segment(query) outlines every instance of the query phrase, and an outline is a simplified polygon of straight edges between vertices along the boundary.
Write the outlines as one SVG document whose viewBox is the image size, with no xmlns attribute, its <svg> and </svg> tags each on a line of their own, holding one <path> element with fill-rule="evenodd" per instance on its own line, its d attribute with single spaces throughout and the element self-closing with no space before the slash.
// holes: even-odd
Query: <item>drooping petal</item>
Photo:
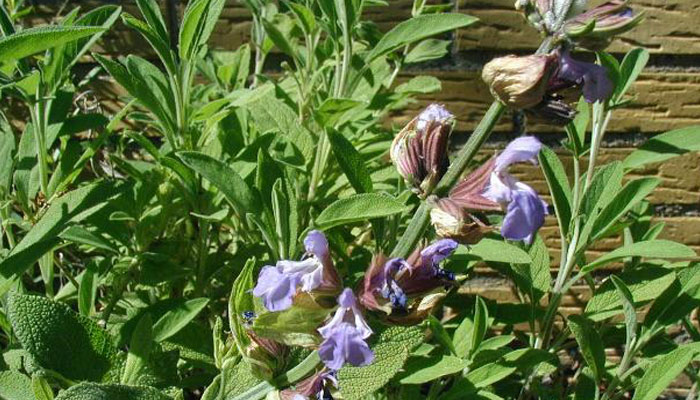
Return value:
<svg viewBox="0 0 700 400">
<path fill-rule="evenodd" d="M 502 236 L 507 239 L 517 241 L 521 240 L 530 244 L 536 231 L 544 224 L 545 216 L 547 212 L 545 203 L 539 197 L 535 191 L 525 184 L 519 183 L 519 188 L 512 193 L 512 201 L 509 205 L 501 229 Z"/>
<path fill-rule="evenodd" d="M 258 281 L 256 286 L 253 290 L 253 295 L 261 298 L 265 307 L 271 311 L 281 311 L 291 307 L 296 288 L 299 282 L 299 275 L 292 275 L 281 272 L 277 267 L 269 266 L 265 266 L 261 271 L 258 277 Z"/>
<path fill-rule="evenodd" d="M 368 365 L 374 360 L 374 354 L 362 337 L 360 331 L 348 323 L 341 323 L 333 329 L 321 344 L 318 351 L 321 359 L 328 368 L 332 370 L 339 370 L 346 362 L 356 366 L 361 366 Z"/>
<path fill-rule="evenodd" d="M 560 65 L 556 75 L 556 80 L 564 83 L 580 85 L 583 87 L 583 94 L 586 101 L 590 103 L 607 100 L 611 95 L 614 89 L 614 84 L 610 79 L 605 68 L 597 64 L 579 61 L 572 58 L 568 51 L 562 51 L 560 57 Z"/>
<path fill-rule="evenodd" d="M 495 162 L 495 171 L 499 172 L 503 171 L 513 164 L 520 162 L 529 162 L 535 164 L 537 163 L 537 158 L 542 146 L 541 142 L 535 136 L 526 136 L 517 138 L 509 143 L 503 151 L 503 152 L 498 155 Z"/>
</svg>

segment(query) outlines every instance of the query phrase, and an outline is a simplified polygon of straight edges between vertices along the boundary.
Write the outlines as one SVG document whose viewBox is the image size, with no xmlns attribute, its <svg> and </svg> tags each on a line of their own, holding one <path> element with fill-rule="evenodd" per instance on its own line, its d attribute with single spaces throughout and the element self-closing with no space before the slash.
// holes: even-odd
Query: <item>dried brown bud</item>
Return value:
<svg viewBox="0 0 700 400">
<path fill-rule="evenodd" d="M 483 80 L 488 84 L 493 95 L 508 106 L 517 109 L 523 109 L 533 107 L 541 102 L 546 94 L 549 78 L 556 68 L 556 57 L 549 55 L 538 55 L 520 56 L 511 55 L 494 59 L 484 66 L 482 73 Z"/>
</svg>

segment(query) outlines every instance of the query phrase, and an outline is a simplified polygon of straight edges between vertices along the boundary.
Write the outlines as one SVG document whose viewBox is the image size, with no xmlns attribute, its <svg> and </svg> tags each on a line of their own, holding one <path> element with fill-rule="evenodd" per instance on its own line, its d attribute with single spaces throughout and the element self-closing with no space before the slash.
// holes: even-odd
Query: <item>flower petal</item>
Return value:
<svg viewBox="0 0 700 400">
<path fill-rule="evenodd" d="M 611 96 L 614 88 L 613 82 L 611 81 L 605 68 L 597 64 L 584 62 L 573 59 L 567 51 L 561 53 L 560 62 L 560 67 L 557 74 L 557 79 L 574 84 L 578 84 L 583 86 L 583 92 L 585 100 L 590 103 L 606 100 Z"/>
<path fill-rule="evenodd" d="M 508 206 L 507 212 L 502 225 L 501 232 L 502 236 L 509 240 L 521 240 L 527 243 L 531 243 L 533 237 L 536 232 L 544 223 L 544 219 L 547 212 L 545 204 L 539 197 L 535 191 L 525 184 L 519 183 L 519 189 L 512 192 L 512 201 Z"/>
<path fill-rule="evenodd" d="M 424 265 L 425 264 L 436 266 L 443 260 L 451 255 L 455 251 L 458 246 L 457 242 L 451 239 L 441 239 L 430 245 L 421 251 L 421 257 Z"/>
<path fill-rule="evenodd" d="M 296 287 L 299 281 L 299 276 L 286 274 L 282 272 L 276 267 L 270 266 L 266 266 L 261 271 L 258 277 L 258 282 L 256 286 L 253 290 L 253 295 L 261 298 L 265 307 L 270 311 L 281 311 L 287 309 L 292 306 L 293 297 L 296 292 Z"/>
<path fill-rule="evenodd" d="M 511 141 L 504 150 L 504 151 L 497 156 L 495 164 L 495 171 L 500 172 L 505 170 L 512 164 L 520 162 L 529 162 L 535 164 L 537 163 L 537 158 L 542 146 L 541 142 L 536 138 L 532 136 L 524 136 Z"/>
</svg>

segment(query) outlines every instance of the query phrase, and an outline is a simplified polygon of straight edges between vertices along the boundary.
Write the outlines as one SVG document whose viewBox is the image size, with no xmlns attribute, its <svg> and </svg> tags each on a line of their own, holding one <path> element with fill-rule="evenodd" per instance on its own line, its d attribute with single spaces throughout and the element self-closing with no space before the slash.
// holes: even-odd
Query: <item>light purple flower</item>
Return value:
<svg viewBox="0 0 700 400">
<path fill-rule="evenodd" d="M 281 311 L 291 307 L 294 296 L 299 288 L 304 292 L 310 292 L 318 289 L 339 287 L 339 280 L 331 259 L 326 238 L 320 231 L 311 231 L 304 240 L 306 251 L 306 257 L 300 261 L 282 260 L 277 262 L 275 266 L 264 266 L 259 274 L 257 284 L 253 290 L 253 295 L 261 298 L 266 308 L 271 311 Z"/>
<path fill-rule="evenodd" d="M 497 158 L 494 170 L 491 174 L 489 184 L 484 193 L 485 197 L 502 205 L 507 210 L 501 229 L 502 236 L 509 240 L 521 240 L 527 243 L 531 243 L 534 234 L 544 223 L 544 218 L 547 213 L 547 205 L 531 187 L 519 181 L 507 172 L 511 164 L 519 162 L 526 162 L 537 163 L 537 156 L 541 148 L 541 144 L 535 137 L 522 137 L 511 142 Z"/>
<path fill-rule="evenodd" d="M 458 246 L 457 242 L 451 239 L 441 239 L 426 247 L 419 252 L 414 252 L 406 261 L 408 268 L 404 268 L 397 272 L 394 278 L 398 285 L 402 289 L 406 296 L 417 296 L 428 293 L 437 288 L 446 286 L 452 284 L 455 278 L 454 273 L 441 268 L 439 264 L 453 253 Z"/>
<path fill-rule="evenodd" d="M 339 307 L 332 319 L 324 326 L 318 329 L 324 340 L 321 344 L 318 351 L 321 359 L 330 370 L 338 370 L 346 363 L 356 366 L 362 366 L 370 364 L 374 360 L 374 355 L 365 340 L 373 333 L 371 329 L 365 321 L 352 290 L 346 288 L 338 298 Z"/>
</svg>

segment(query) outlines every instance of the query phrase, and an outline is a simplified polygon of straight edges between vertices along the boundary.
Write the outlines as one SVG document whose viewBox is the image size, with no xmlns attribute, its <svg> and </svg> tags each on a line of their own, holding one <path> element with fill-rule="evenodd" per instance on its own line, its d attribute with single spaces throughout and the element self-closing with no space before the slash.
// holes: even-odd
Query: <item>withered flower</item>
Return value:
<svg viewBox="0 0 700 400">
<path fill-rule="evenodd" d="M 575 116 L 575 112 L 559 93 L 564 90 L 575 89 L 576 95 L 572 98 L 577 101 L 581 94 L 588 103 L 607 100 L 612 94 L 615 85 L 610 79 L 605 68 L 597 64 L 579 61 L 572 58 L 568 50 L 560 49 L 548 55 L 508 56 L 494 59 L 485 66 L 482 75 L 495 97 L 508 106 L 515 109 L 522 109 L 547 119 L 556 124 L 566 124 Z"/>
<path fill-rule="evenodd" d="M 431 104 L 400 131 L 394 139 L 390 152 L 391 158 L 399 173 L 413 189 L 417 193 L 422 196 L 429 194 L 445 173 L 449 166 L 449 162 L 447 153 L 454 116 L 440 105 Z"/>
</svg>

